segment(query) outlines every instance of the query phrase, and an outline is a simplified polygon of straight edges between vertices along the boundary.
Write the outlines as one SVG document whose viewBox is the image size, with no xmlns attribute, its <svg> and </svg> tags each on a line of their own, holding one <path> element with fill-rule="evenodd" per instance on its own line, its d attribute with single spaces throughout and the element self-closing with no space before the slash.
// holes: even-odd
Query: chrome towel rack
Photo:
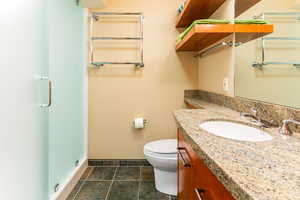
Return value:
<svg viewBox="0 0 300 200">
<path fill-rule="evenodd" d="M 92 36 L 94 27 L 94 22 L 100 20 L 101 15 L 102 16 L 114 16 L 112 15 L 121 16 L 137 16 L 139 20 L 139 37 L 90 37 L 90 64 L 98 68 L 108 64 L 111 65 L 133 65 L 137 68 L 141 68 L 144 67 L 144 61 L 143 42 L 144 38 L 143 29 L 143 20 L 144 18 L 143 13 L 135 12 L 137 13 L 121 12 L 92 12 L 90 25 L 90 33 Z M 94 50 L 93 41 L 97 41 L 95 40 L 134 40 L 139 41 L 140 61 L 141 62 L 120 62 L 104 61 L 98 62 L 94 61 Z"/>
<path fill-rule="evenodd" d="M 258 68 L 260 69 L 267 65 L 291 65 L 297 68 L 300 68 L 300 62 L 279 62 L 275 61 L 271 62 L 267 62 L 265 57 L 266 47 L 265 41 L 269 40 L 270 41 L 281 41 L 285 40 L 290 41 L 300 41 L 300 37 L 262 37 L 261 40 L 261 62 L 253 62 L 252 67 L 254 68 Z M 268 12 L 252 17 L 255 19 L 256 19 L 260 18 L 264 20 L 266 16 L 296 16 L 296 20 L 300 20 L 300 12 Z"/>
</svg>

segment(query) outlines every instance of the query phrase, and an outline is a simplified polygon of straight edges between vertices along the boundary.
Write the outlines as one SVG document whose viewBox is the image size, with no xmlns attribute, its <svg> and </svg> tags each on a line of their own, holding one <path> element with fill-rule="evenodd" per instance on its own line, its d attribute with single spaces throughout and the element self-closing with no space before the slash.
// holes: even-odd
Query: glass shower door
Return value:
<svg viewBox="0 0 300 200">
<path fill-rule="evenodd" d="M 52 88 L 52 94 L 53 100 L 51 108 L 49 110 L 49 165 L 50 175 L 49 186 L 50 196 L 54 194 L 58 189 L 64 185 L 76 168 L 77 165 L 83 160 L 85 151 L 84 124 L 84 79 L 85 63 L 84 40 L 84 12 L 82 8 L 76 5 L 75 1 L 48 0 L 49 34 L 49 76 L 53 83 Z"/>
<path fill-rule="evenodd" d="M 40 107 L 40 104 L 47 104 L 48 94 L 48 88 L 47 81 L 41 80 L 39 76 L 48 74 L 48 50 L 46 14 L 47 2 L 43 0 L 14 0 L 10 1 L 5 1 L 0 7 L 0 23 L 1 27 L 0 36 L 0 96 L 1 100 L 0 109 L 0 118 L 1 122 L 0 131 L 0 198 L 2 200 L 44 200 L 48 199 L 48 110 Z"/>
</svg>

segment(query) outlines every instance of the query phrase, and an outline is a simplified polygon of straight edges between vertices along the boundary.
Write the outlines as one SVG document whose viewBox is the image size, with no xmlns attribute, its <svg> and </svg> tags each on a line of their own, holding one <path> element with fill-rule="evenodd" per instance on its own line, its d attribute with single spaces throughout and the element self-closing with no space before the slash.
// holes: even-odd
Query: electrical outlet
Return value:
<svg viewBox="0 0 300 200">
<path fill-rule="evenodd" d="M 223 91 L 229 91 L 229 80 L 226 76 L 223 80 Z"/>
</svg>

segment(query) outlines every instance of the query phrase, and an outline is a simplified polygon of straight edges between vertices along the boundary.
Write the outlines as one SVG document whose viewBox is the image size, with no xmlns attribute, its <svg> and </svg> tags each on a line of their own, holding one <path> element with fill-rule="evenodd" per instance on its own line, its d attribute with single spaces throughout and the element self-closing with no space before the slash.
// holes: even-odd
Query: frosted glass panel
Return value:
<svg viewBox="0 0 300 200">
<path fill-rule="evenodd" d="M 83 31 L 84 31 L 83 23 L 84 15 L 83 9 L 75 4 L 75 1 L 49 0 L 50 50 L 50 65 L 49 69 L 50 77 L 53 82 L 53 103 L 49 115 L 50 119 L 49 123 L 50 153 L 50 194 L 54 192 L 54 187 L 56 184 L 63 185 L 67 179 L 75 169 L 75 163 L 82 160 L 84 155 L 84 141 L 83 99 L 84 55 L 83 41 L 84 37 Z"/>
<path fill-rule="evenodd" d="M 1 122 L 0 131 L 0 200 L 48 200 L 48 110 L 39 108 L 39 104 L 46 103 L 47 97 L 47 82 L 40 81 L 38 76 L 48 74 L 47 27 L 47 18 L 46 14 L 47 4 L 45 0 L 12 0 L 3 2 L 0 8 L 0 23 L 1 27 L 0 36 L 0 96 L 1 100 L 0 109 L 0 118 Z"/>
</svg>

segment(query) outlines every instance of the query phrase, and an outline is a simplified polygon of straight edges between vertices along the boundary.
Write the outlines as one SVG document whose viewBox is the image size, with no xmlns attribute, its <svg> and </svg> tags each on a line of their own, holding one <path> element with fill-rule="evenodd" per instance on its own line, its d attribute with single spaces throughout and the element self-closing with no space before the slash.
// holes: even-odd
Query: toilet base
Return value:
<svg viewBox="0 0 300 200">
<path fill-rule="evenodd" d="M 159 169 L 155 169 L 154 167 L 155 183 L 156 189 L 161 192 L 166 194 L 171 195 L 177 196 L 177 172 L 175 171 L 164 171 Z"/>
</svg>

